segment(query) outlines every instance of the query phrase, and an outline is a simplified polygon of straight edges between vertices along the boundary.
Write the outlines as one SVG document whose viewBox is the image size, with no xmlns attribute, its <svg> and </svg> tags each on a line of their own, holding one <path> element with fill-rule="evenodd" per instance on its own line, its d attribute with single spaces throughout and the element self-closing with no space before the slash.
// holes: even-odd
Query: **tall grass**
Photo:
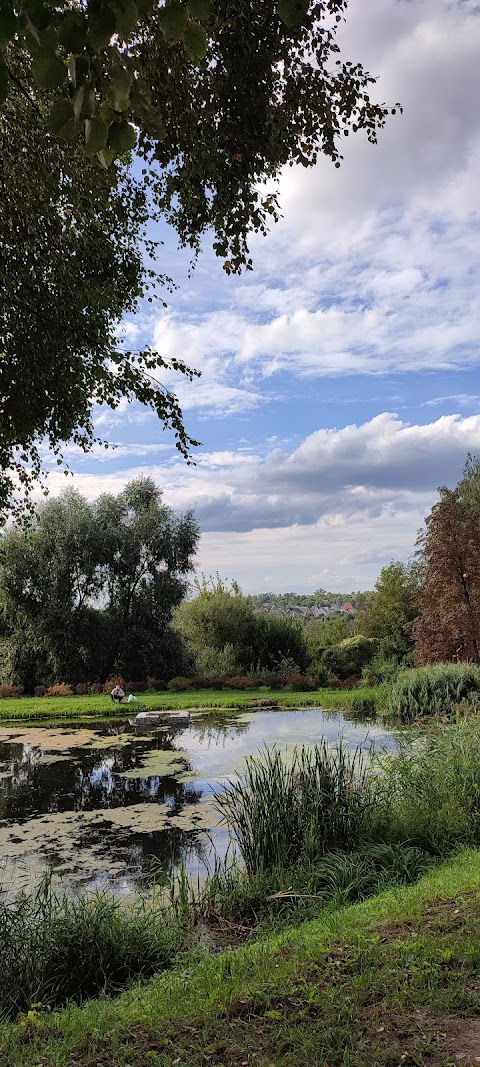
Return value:
<svg viewBox="0 0 480 1067">
<path fill-rule="evenodd" d="M 390 713 L 405 723 L 411 723 L 415 720 L 425 716 L 440 716 L 451 715 L 455 710 L 455 706 L 464 700 L 480 698 L 480 667 L 474 664 L 466 663 L 451 664 L 446 663 L 410 669 L 401 672 L 391 688 L 388 703 Z"/>
<path fill-rule="evenodd" d="M 416 737 L 404 742 L 398 755 L 382 761 L 383 774 L 379 782 L 383 795 L 379 832 L 391 840 L 408 841 L 443 856 L 453 848 L 466 845 L 480 846 L 480 727 L 478 718 L 472 717 L 449 725 L 441 731 L 423 738 Z"/>
<path fill-rule="evenodd" d="M 368 755 L 359 748 L 350 754 L 341 744 L 333 750 L 324 741 L 313 748 L 296 748 L 288 761 L 277 746 L 265 750 L 261 757 L 247 758 L 245 776 L 238 781 L 229 783 L 225 791 L 215 794 L 215 803 L 233 831 L 248 876 L 257 876 L 277 868 L 304 867 L 317 863 L 320 858 L 333 849 L 350 849 L 355 847 L 365 834 L 372 805 Z"/>
<path fill-rule="evenodd" d="M 141 901 L 128 911 L 107 894 L 100 893 L 91 898 L 73 899 L 52 889 L 51 877 L 47 875 L 35 893 L 10 903 L 0 902 L 0 1018 L 11 1018 L 38 1002 L 44 1007 L 60 1007 L 71 1001 L 80 1002 L 104 992 L 117 994 L 134 980 L 143 979 L 170 966 L 178 952 L 188 946 L 191 934 L 170 912 Z"/>
</svg>

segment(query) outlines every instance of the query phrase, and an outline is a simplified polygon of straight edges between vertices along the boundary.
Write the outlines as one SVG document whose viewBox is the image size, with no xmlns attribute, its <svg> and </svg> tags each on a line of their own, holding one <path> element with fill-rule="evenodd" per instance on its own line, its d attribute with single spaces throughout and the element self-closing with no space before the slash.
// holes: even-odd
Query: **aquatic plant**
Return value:
<svg viewBox="0 0 480 1067">
<path fill-rule="evenodd" d="M 11 1018 L 38 1002 L 44 1007 L 58 1007 L 73 1001 L 78 1003 L 102 993 L 117 993 L 133 982 L 170 967 L 178 952 L 190 943 L 190 932 L 168 910 L 139 898 L 128 910 L 107 893 L 100 892 L 89 898 L 73 898 L 53 890 L 51 872 L 48 872 L 36 892 L 11 902 L 0 902 L 0 1018 Z"/>
<path fill-rule="evenodd" d="M 314 747 L 295 749 L 288 761 L 278 746 L 265 749 L 260 757 L 247 757 L 245 773 L 240 780 L 229 782 L 225 791 L 215 793 L 215 803 L 233 831 L 246 872 L 252 877 L 277 868 L 287 869 L 294 865 L 314 864 L 329 850 L 354 848 L 365 833 L 372 804 L 371 777 L 368 773 L 370 758 L 360 747 L 349 753 L 341 743 L 333 749 L 323 741 Z"/>
</svg>

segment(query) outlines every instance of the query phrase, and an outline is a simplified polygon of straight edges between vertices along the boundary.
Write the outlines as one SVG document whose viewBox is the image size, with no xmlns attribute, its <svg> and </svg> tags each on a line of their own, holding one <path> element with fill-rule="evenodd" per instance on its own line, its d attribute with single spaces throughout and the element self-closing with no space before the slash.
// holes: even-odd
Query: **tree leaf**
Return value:
<svg viewBox="0 0 480 1067">
<path fill-rule="evenodd" d="M 102 118 L 98 115 L 93 118 L 85 120 L 85 154 L 89 156 L 96 154 L 106 147 L 108 132 L 108 127 Z"/>
<path fill-rule="evenodd" d="M 208 46 L 208 38 L 205 30 L 198 22 L 189 22 L 186 28 L 183 37 L 183 45 L 187 54 L 193 63 L 199 63 L 205 57 Z"/>
<path fill-rule="evenodd" d="M 108 147 L 114 151 L 116 156 L 120 156 L 130 151 L 135 147 L 137 138 L 136 132 L 133 126 L 126 121 L 119 124 L 114 122 L 110 127 L 108 135 Z"/>
<path fill-rule="evenodd" d="M 79 127 L 76 123 L 74 109 L 72 101 L 65 99 L 61 99 L 54 102 L 47 118 L 47 127 L 50 133 L 57 137 L 67 139 L 74 136 L 78 131 Z"/>
<path fill-rule="evenodd" d="M 109 90 L 109 95 L 115 111 L 122 112 L 128 109 L 130 102 L 130 92 L 132 84 L 132 75 L 123 67 L 118 67 L 113 75 Z"/>
<path fill-rule="evenodd" d="M 285 24 L 290 27 L 297 27 L 302 25 L 308 12 L 309 4 L 309 0 L 279 0 L 277 8 L 278 15 Z"/>
<path fill-rule="evenodd" d="M 114 9 L 107 4 L 98 3 L 89 5 L 88 14 L 88 25 L 89 35 L 94 45 L 100 49 L 106 47 L 109 43 L 116 30 L 116 15 Z"/>
<path fill-rule="evenodd" d="M 68 73 L 67 66 L 57 54 L 41 47 L 32 62 L 32 74 L 38 86 L 44 89 L 51 89 L 56 88 L 62 85 L 66 78 Z"/>
<path fill-rule="evenodd" d="M 188 0 L 187 9 L 192 18 L 201 21 L 207 20 L 212 14 L 213 8 L 212 0 Z"/>
<path fill-rule="evenodd" d="M 115 158 L 115 152 L 111 149 L 106 147 L 98 153 L 98 158 L 103 167 L 106 169 L 109 167 Z"/>
<path fill-rule="evenodd" d="M 158 15 L 159 20 L 162 31 L 165 38 L 169 43 L 177 43 L 182 40 L 188 20 L 187 9 L 177 0 L 176 0 L 164 8 L 159 10 Z"/>
<path fill-rule="evenodd" d="M 59 40 L 67 52 L 71 53 L 75 55 L 80 55 L 84 50 L 87 44 L 88 30 L 87 24 L 85 18 L 78 12 L 71 12 L 61 22 L 59 30 Z"/>
<path fill-rule="evenodd" d="M 139 19 L 139 12 L 135 0 L 127 0 L 122 7 L 117 9 L 117 29 L 119 33 L 123 38 L 128 39 L 131 35 Z"/>
<path fill-rule="evenodd" d="M 14 36 L 17 28 L 17 19 L 13 9 L 6 8 L 0 11 L 0 44 L 8 43 Z"/>
<path fill-rule="evenodd" d="M 155 107 L 149 107 L 144 110 L 142 117 L 142 126 L 148 137 L 159 140 L 163 140 L 166 136 L 167 132 L 164 120 L 162 115 Z"/>
</svg>

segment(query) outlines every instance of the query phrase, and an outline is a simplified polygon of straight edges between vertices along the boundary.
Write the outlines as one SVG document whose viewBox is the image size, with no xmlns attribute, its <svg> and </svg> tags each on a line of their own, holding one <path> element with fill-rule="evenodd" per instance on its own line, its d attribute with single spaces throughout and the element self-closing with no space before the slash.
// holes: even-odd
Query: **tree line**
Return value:
<svg viewBox="0 0 480 1067">
<path fill-rule="evenodd" d="M 29 692 L 38 684 L 102 682 L 118 674 L 135 682 L 149 678 L 166 683 L 175 677 L 236 678 L 246 676 L 286 682 L 310 676 L 312 682 L 363 677 L 370 682 L 389 680 L 400 667 L 461 659 L 480 663 L 480 459 L 469 456 L 461 480 L 453 490 L 443 487 L 418 539 L 416 556 L 411 564 L 395 562 L 383 568 L 372 592 L 364 595 L 363 608 L 355 618 L 340 616 L 292 619 L 261 613 L 257 598 L 244 595 L 236 582 L 228 584 L 218 577 L 191 581 L 200 531 L 192 512 L 179 516 L 163 503 L 161 492 L 150 478 L 135 479 L 119 495 L 103 494 L 91 504 L 73 489 L 39 506 L 30 525 L 13 524 L 0 539 L 0 683 L 21 686 Z"/>
</svg>

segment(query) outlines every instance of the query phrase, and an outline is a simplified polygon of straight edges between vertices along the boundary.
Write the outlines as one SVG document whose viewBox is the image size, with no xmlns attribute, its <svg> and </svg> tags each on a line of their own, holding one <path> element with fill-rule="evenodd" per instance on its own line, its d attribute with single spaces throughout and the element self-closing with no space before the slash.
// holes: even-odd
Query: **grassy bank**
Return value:
<svg viewBox="0 0 480 1067">
<path fill-rule="evenodd" d="M 103 1000 L 48 1015 L 36 1009 L 14 1026 L 0 1028 L 0 1065 L 8 1067 L 139 1067 L 204 1067 L 208 1065 L 272 1067 L 289 1064 L 299 1067 L 392 1067 L 397 1064 L 445 1066 L 460 1052 L 466 1064 L 474 1063 L 478 1050 L 480 999 L 480 866 L 478 852 L 466 852 L 435 870 L 410 889 L 392 890 L 367 902 L 332 913 L 280 936 L 216 957 L 189 958 L 174 972 L 132 989 L 114 1001 Z"/>
<path fill-rule="evenodd" d="M 385 685 L 354 690 L 324 688 L 313 692 L 276 691 L 265 688 L 244 691 L 234 690 L 190 690 L 182 693 L 150 692 L 138 695 L 136 703 L 123 705 L 113 705 L 109 694 L 60 697 L 31 697 L 7 698 L 0 700 L 0 720 L 45 719 L 126 716 L 135 715 L 139 709 L 160 710 L 171 710 L 209 708 L 230 710 L 255 706 L 262 701 L 271 701 L 275 706 L 292 708 L 307 706 L 317 706 L 327 709 L 349 709 L 368 712 L 385 705 L 387 693 Z"/>
</svg>

